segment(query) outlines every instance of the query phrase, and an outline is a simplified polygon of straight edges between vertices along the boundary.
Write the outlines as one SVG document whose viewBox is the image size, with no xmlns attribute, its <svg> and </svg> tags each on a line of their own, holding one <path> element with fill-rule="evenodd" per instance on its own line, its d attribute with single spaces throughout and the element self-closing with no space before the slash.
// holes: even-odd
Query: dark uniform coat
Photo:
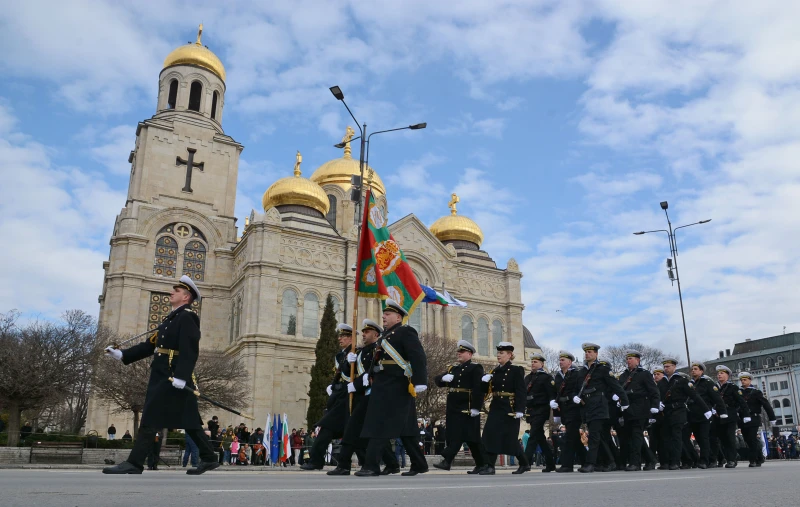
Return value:
<svg viewBox="0 0 800 507">
<path fill-rule="evenodd" d="M 743 397 L 748 407 L 751 421 L 747 423 L 742 422 L 744 415 L 740 415 L 740 427 L 759 427 L 761 424 L 761 411 L 762 407 L 766 411 L 769 422 L 776 419 L 774 411 L 768 400 L 763 395 L 762 391 L 751 385 L 750 387 L 741 389 Z"/>
<path fill-rule="evenodd" d="M 435 382 L 437 386 L 447 388 L 448 390 L 446 409 L 447 435 L 447 442 L 480 442 L 480 417 L 472 417 L 469 413 L 471 409 L 480 410 L 483 405 L 484 393 L 481 378 L 484 374 L 483 365 L 469 361 L 453 366 L 446 372 L 436 377 Z M 443 382 L 442 377 L 448 373 L 455 377 L 449 382 Z"/>
<path fill-rule="evenodd" d="M 671 424 L 676 424 L 681 426 L 687 422 L 687 400 L 692 400 L 699 410 L 706 412 L 710 410 L 703 399 L 699 396 L 695 389 L 693 384 L 690 384 L 688 375 L 681 373 L 674 373 L 669 379 L 665 376 L 663 380 L 666 381 L 666 390 L 662 402 L 665 406 L 664 411 L 667 421 Z"/>
<path fill-rule="evenodd" d="M 356 443 L 361 435 L 370 397 L 370 387 L 364 386 L 362 377 L 363 373 L 369 372 L 371 368 L 377 342 L 366 345 L 359 350 L 355 376 L 353 379 L 354 386 L 356 390 L 353 397 L 353 408 L 348 421 L 344 432 L 343 441 L 350 443 Z"/>
<path fill-rule="evenodd" d="M 638 367 L 632 370 L 626 368 L 621 374 L 619 378 L 619 382 L 626 394 L 630 405 L 627 410 L 621 413 L 625 420 L 641 420 L 645 422 L 651 418 L 650 408 L 659 409 L 660 396 L 659 391 L 656 385 L 651 372 L 641 367 Z"/>
<path fill-rule="evenodd" d="M 127 364 L 152 356 L 149 379 L 141 421 L 141 426 L 164 428 L 202 429 L 203 425 L 198 408 L 197 398 L 191 391 L 174 388 L 169 378 L 173 377 L 186 381 L 187 385 L 193 385 L 192 375 L 199 353 L 200 332 L 198 315 L 190 310 L 188 304 L 171 311 L 156 330 L 157 335 L 153 342 L 149 339 L 122 352 L 122 363 Z M 175 350 L 171 363 L 168 354 L 155 352 L 157 347 Z"/>
<path fill-rule="evenodd" d="M 371 385 L 370 401 L 362 433 L 363 438 L 388 438 L 418 436 L 419 432 L 416 419 L 415 397 L 409 393 L 409 382 L 413 385 L 427 385 L 427 363 L 426 356 L 415 329 L 407 325 L 397 324 L 383 333 L 377 345 L 378 349 L 370 375 Z M 410 381 L 401 366 L 387 362 L 393 360 L 381 345 L 387 341 L 413 369 Z"/>
<path fill-rule="evenodd" d="M 524 413 L 525 409 L 526 388 L 524 380 L 524 367 L 512 365 L 510 360 L 504 365 L 495 367 L 492 373 L 492 379 L 490 383 L 483 383 L 487 393 L 491 385 L 492 399 L 482 438 L 482 442 L 487 453 L 516 455 L 520 452 L 519 436 L 520 420 L 513 417 L 514 412 Z"/>
<path fill-rule="evenodd" d="M 536 370 L 525 377 L 524 381 L 526 388 L 526 399 L 525 408 L 526 420 L 530 425 L 535 417 L 539 418 L 544 417 L 545 419 L 549 418 L 551 408 L 549 404 L 551 400 L 555 400 L 556 396 L 556 391 L 555 382 L 552 376 L 543 369 Z"/>
<path fill-rule="evenodd" d="M 578 371 L 578 381 L 571 397 L 580 395 L 583 401 L 582 416 L 585 423 L 597 420 L 609 418 L 608 402 L 606 396 L 607 391 L 617 395 L 622 406 L 629 405 L 627 396 L 618 381 L 610 375 L 610 368 L 608 363 L 604 361 L 594 361 L 590 367 L 583 366 Z"/>
<path fill-rule="evenodd" d="M 730 382 L 726 382 L 719 387 L 720 394 L 726 406 L 728 418 L 720 418 L 718 423 L 726 424 L 738 421 L 736 417 L 740 418 L 749 417 L 750 413 L 748 406 L 739 387 Z"/>
<path fill-rule="evenodd" d="M 719 390 L 716 384 L 710 377 L 704 375 L 695 380 L 690 380 L 690 384 L 694 385 L 694 389 L 703 400 L 708 408 L 712 408 L 716 410 L 717 414 L 722 414 L 726 413 L 726 407 L 719 393 Z M 708 410 L 703 410 L 703 407 L 696 403 L 690 398 L 687 402 L 689 422 L 698 423 L 706 422 L 705 413 Z"/>
<path fill-rule="evenodd" d="M 347 354 L 351 351 L 350 346 L 336 353 L 334 375 L 331 383 L 332 393 L 328 399 L 325 412 L 322 418 L 317 422 L 317 426 L 326 428 L 331 431 L 336 435 L 341 435 L 345 428 L 350 414 L 349 401 L 349 394 L 347 391 L 347 377 L 350 372 L 350 364 L 347 360 Z"/>
<path fill-rule="evenodd" d="M 564 374 L 560 369 L 555 373 L 554 378 L 556 394 L 556 400 L 560 408 L 554 411 L 554 417 L 561 417 L 561 422 L 565 424 L 568 422 L 580 422 L 580 407 L 573 402 L 572 398 L 578 384 L 578 370 L 574 367 L 570 367 Z"/>
</svg>

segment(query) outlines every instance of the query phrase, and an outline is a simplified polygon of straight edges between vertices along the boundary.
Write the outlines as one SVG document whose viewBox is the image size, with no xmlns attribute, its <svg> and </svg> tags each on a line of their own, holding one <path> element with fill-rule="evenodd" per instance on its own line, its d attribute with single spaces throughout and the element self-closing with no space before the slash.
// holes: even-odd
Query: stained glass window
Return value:
<svg viewBox="0 0 800 507">
<path fill-rule="evenodd" d="M 173 278 L 175 277 L 177 258 L 177 245 L 175 239 L 169 236 L 163 236 L 157 239 L 156 246 L 155 257 L 153 270 L 153 274 L 159 276 Z"/>
<path fill-rule="evenodd" d="M 158 327 L 172 310 L 172 309 L 169 299 L 169 293 L 151 292 L 150 295 L 149 310 L 148 325 L 149 329 L 154 329 Z M 192 310 L 199 315 L 201 310 L 200 304 L 198 301 L 194 301 L 191 306 Z"/>
<path fill-rule="evenodd" d="M 493 326 L 492 335 L 492 340 L 495 350 L 499 343 L 503 341 L 503 333 L 502 324 L 500 320 L 494 320 L 492 326 Z"/>
<path fill-rule="evenodd" d="M 310 292 L 305 295 L 304 299 L 303 322 L 303 336 L 312 338 L 318 336 L 319 332 L 319 303 L 317 295 Z"/>
<path fill-rule="evenodd" d="M 484 355 L 489 355 L 489 324 L 487 319 L 483 317 L 478 319 L 478 347 L 479 354 Z"/>
<path fill-rule="evenodd" d="M 285 334 L 296 335 L 296 327 L 297 305 L 298 301 L 297 294 L 293 289 L 288 289 L 283 292 L 282 300 L 281 321 L 281 332 Z"/>
<path fill-rule="evenodd" d="M 187 243 L 184 252 L 183 274 L 187 275 L 195 281 L 204 281 L 204 274 L 206 258 L 206 247 L 202 242 L 193 239 Z"/>
</svg>

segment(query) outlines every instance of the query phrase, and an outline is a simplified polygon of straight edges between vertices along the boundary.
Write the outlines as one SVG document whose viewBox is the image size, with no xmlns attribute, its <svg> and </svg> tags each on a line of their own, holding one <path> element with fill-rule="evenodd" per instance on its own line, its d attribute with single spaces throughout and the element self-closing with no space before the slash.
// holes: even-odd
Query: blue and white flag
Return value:
<svg viewBox="0 0 800 507">
<path fill-rule="evenodd" d="M 438 304 L 444 306 L 467 307 L 467 304 L 453 297 L 445 290 L 441 293 L 430 287 L 420 284 L 424 294 L 424 297 L 421 302 L 423 303 Z"/>
</svg>

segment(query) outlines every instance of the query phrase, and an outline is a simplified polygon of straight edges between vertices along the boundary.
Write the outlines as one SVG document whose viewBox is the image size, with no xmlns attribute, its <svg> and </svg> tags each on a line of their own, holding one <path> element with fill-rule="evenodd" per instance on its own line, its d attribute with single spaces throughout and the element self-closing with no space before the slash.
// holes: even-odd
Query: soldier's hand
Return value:
<svg viewBox="0 0 800 507">
<path fill-rule="evenodd" d="M 332 394 L 332 385 L 328 385 L 326 388 L 326 391 L 329 396 L 333 395 Z"/>
<path fill-rule="evenodd" d="M 347 389 L 348 393 L 354 393 L 357 391 L 353 382 L 351 382 L 347 384 Z"/>
<path fill-rule="evenodd" d="M 656 423 L 656 419 L 649 419 L 648 421 L 649 425 L 650 423 L 651 425 Z"/>
<path fill-rule="evenodd" d="M 726 419 L 728 418 L 728 414 L 721 414 L 720 417 L 722 419 Z"/>
<path fill-rule="evenodd" d="M 708 411 L 704 413 L 704 417 L 705 416 L 707 420 L 711 418 L 712 416 L 713 415 L 711 411 Z"/>
<path fill-rule="evenodd" d="M 450 374 L 446 374 L 442 377 L 442 381 L 447 383 L 451 382 L 454 378 L 454 375 Z"/>
<path fill-rule="evenodd" d="M 427 390 L 427 385 L 415 385 L 414 388 L 416 393 L 421 393 Z"/>
<path fill-rule="evenodd" d="M 620 407 L 621 411 L 624 411 L 628 409 L 629 407 L 629 405 L 625 405 Z"/>
<path fill-rule="evenodd" d="M 122 351 L 111 346 L 110 346 L 105 349 L 105 354 L 109 357 L 113 357 L 113 358 L 121 361 L 123 356 Z"/>
<path fill-rule="evenodd" d="M 749 417 L 744 417 L 743 419 L 743 423 L 746 423 L 744 424 L 751 422 L 751 418 Z"/>
<path fill-rule="evenodd" d="M 554 400 L 549 401 L 549 405 L 553 410 L 557 410 L 559 407 L 558 403 Z"/>
<path fill-rule="evenodd" d="M 561 423 L 561 418 L 559 417 L 554 417 L 554 422 L 556 425 L 560 425 Z"/>
<path fill-rule="evenodd" d="M 520 412 L 516 412 L 514 416 L 516 420 L 517 419 L 521 419 L 524 415 L 524 414 Z"/>
<path fill-rule="evenodd" d="M 664 402 L 659 402 L 659 411 L 663 411 L 665 407 L 666 406 L 662 403 Z"/>
<path fill-rule="evenodd" d="M 482 378 L 482 382 L 488 383 L 489 382 L 490 382 L 493 376 L 492 374 L 485 374 Z"/>
<path fill-rule="evenodd" d="M 712 415 L 716 415 L 717 413 L 716 409 L 713 408 L 711 409 Z"/>
<path fill-rule="evenodd" d="M 617 394 L 613 394 L 612 399 L 612 400 L 616 402 L 617 401 L 619 401 L 619 396 Z"/>
<path fill-rule="evenodd" d="M 480 415 L 480 411 L 477 409 L 470 409 L 470 416 L 472 417 L 476 417 Z"/>
<path fill-rule="evenodd" d="M 650 411 L 651 414 L 657 414 L 659 413 L 659 409 L 654 407 L 655 408 L 651 408 Z"/>
<path fill-rule="evenodd" d="M 581 399 L 580 397 L 576 396 L 573 397 L 573 402 L 576 404 L 580 404 L 582 400 Z"/>
<path fill-rule="evenodd" d="M 356 362 L 358 355 L 352 352 L 351 352 L 347 354 L 347 360 L 349 363 L 353 363 Z"/>
<path fill-rule="evenodd" d="M 178 389 L 183 389 L 186 385 L 186 381 L 177 378 L 173 378 L 172 383 L 173 387 L 177 388 Z"/>
<path fill-rule="evenodd" d="M 363 385 L 366 387 L 370 386 L 369 385 L 369 373 L 364 373 L 362 377 L 363 379 Z"/>
</svg>

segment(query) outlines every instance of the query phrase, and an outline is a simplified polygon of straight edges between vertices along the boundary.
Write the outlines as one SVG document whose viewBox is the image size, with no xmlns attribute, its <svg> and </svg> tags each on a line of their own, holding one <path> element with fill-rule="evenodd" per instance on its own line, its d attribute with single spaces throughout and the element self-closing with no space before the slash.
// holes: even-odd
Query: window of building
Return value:
<svg viewBox="0 0 800 507">
<path fill-rule="evenodd" d="M 770 382 L 770 391 L 777 391 L 778 389 L 778 382 Z"/>
<path fill-rule="evenodd" d="M 478 350 L 485 350 L 485 355 L 489 355 L 491 352 L 489 346 L 489 324 L 487 319 L 483 317 L 478 319 Z"/>
<path fill-rule="evenodd" d="M 211 117 L 212 119 L 216 119 L 216 114 L 218 98 L 218 92 L 214 90 L 212 98 Z"/>
<path fill-rule="evenodd" d="M 756 365 L 756 362 L 753 360 L 749 360 L 747 364 L 747 366 L 748 370 L 752 370 L 755 369 Z"/>
<path fill-rule="evenodd" d="M 183 273 L 196 281 L 204 281 L 204 274 L 206 258 L 206 247 L 201 241 L 193 240 L 186 244 L 184 251 L 184 256 Z"/>
<path fill-rule="evenodd" d="M 788 399 L 784 399 L 782 403 L 784 409 L 783 414 L 785 424 L 793 424 L 793 417 L 791 409 L 791 401 Z"/>
<path fill-rule="evenodd" d="M 329 210 L 326 216 L 327 221 L 334 227 L 336 227 L 337 207 L 337 200 L 336 196 L 329 194 L 327 195 L 329 202 Z"/>
<path fill-rule="evenodd" d="M 156 329 L 163 321 L 172 310 L 169 300 L 169 293 L 151 292 L 150 295 L 150 302 L 148 320 L 148 325 L 149 329 Z M 199 301 L 194 301 L 191 306 L 192 311 L 193 311 L 199 315 L 201 309 Z"/>
<path fill-rule="evenodd" d="M 421 317 L 422 313 L 418 307 L 409 317 L 408 321 L 408 325 L 415 329 L 419 334 L 421 331 Z"/>
<path fill-rule="evenodd" d="M 781 364 L 783 361 L 784 360 L 783 356 L 779 355 L 776 359 L 777 364 Z"/>
<path fill-rule="evenodd" d="M 153 275 L 165 277 L 174 278 L 176 269 L 177 259 L 177 243 L 175 239 L 169 236 L 162 236 L 157 239 L 156 244 L 155 256 L 153 270 Z"/>
<path fill-rule="evenodd" d="M 780 381 L 780 389 L 783 390 L 788 390 L 789 386 L 788 385 L 788 381 Z"/>
<path fill-rule="evenodd" d="M 199 81 L 194 81 L 191 85 L 188 109 L 199 112 L 200 108 L 202 93 L 202 85 Z"/>
<path fill-rule="evenodd" d="M 177 96 L 178 90 L 178 83 L 177 79 L 172 79 L 169 86 L 168 99 L 168 109 L 175 109 L 176 105 Z"/>
<path fill-rule="evenodd" d="M 744 369 L 744 363 L 740 361 L 739 363 L 738 361 L 737 367 L 738 371 L 743 371 Z"/>
<path fill-rule="evenodd" d="M 297 294 L 293 289 L 286 289 L 283 293 L 282 299 L 281 320 L 281 331 L 283 334 L 296 335 L 296 328 L 297 306 L 298 299 Z"/>
<path fill-rule="evenodd" d="M 776 424 L 779 425 L 783 424 L 782 412 L 780 402 L 779 400 L 774 400 L 773 399 L 772 404 L 776 417 Z"/>
<path fill-rule="evenodd" d="M 492 342 L 495 350 L 499 343 L 503 341 L 503 331 L 502 324 L 500 320 L 494 320 L 492 324 Z"/>
<path fill-rule="evenodd" d="M 772 357 L 768 357 L 764 360 L 764 364 L 766 368 L 770 368 L 774 366 L 774 360 Z"/>
<path fill-rule="evenodd" d="M 472 318 L 467 315 L 463 315 L 461 321 L 461 339 L 468 341 L 469 343 L 473 343 L 473 330 L 474 330 Z M 478 348 L 478 354 L 486 355 L 488 351 L 483 351 Z"/>
<path fill-rule="evenodd" d="M 305 295 L 304 300 L 303 323 L 303 336 L 311 338 L 319 336 L 319 303 L 317 295 L 310 292 Z"/>
</svg>

